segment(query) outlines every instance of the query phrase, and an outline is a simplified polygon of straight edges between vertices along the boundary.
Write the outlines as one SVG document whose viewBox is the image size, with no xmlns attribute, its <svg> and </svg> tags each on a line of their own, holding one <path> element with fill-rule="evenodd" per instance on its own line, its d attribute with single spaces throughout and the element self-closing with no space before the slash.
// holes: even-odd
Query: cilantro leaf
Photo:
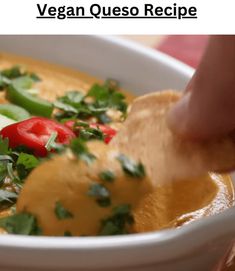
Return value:
<svg viewBox="0 0 235 271">
<path fill-rule="evenodd" d="M 0 74 L 0 88 L 1 90 L 12 84 L 18 87 L 18 88 L 29 89 L 30 89 L 33 83 L 41 81 L 40 77 L 36 74 L 23 71 L 22 70 L 20 66 L 13 66 L 13 67 L 1 71 Z"/>
<path fill-rule="evenodd" d="M 45 147 L 49 153 L 52 150 L 57 151 L 55 152 L 60 153 L 64 151 L 65 150 L 65 146 L 62 144 L 56 142 L 57 134 L 58 136 L 57 132 L 53 132 L 49 138 L 45 146 Z"/>
<path fill-rule="evenodd" d="M 92 184 L 89 189 L 88 194 L 90 196 L 98 198 L 102 198 L 109 197 L 110 195 L 110 194 L 107 188 L 106 189 L 103 185 L 96 183 L 94 184 Z"/>
<path fill-rule="evenodd" d="M 0 202 L 9 201 L 7 202 L 12 202 L 12 200 L 15 200 L 18 196 L 16 193 L 1 189 L 0 190 Z"/>
<path fill-rule="evenodd" d="M 84 141 L 80 138 L 76 138 L 72 140 L 70 144 L 70 148 L 75 155 L 80 159 L 87 163 L 89 165 L 97 158 L 92 154 L 90 153 Z"/>
<path fill-rule="evenodd" d="M 20 153 L 17 160 L 17 165 L 21 164 L 25 166 L 26 169 L 31 169 L 37 167 L 39 164 L 39 160 L 33 155 L 25 153 Z"/>
<path fill-rule="evenodd" d="M 9 79 L 14 79 L 16 78 L 24 75 L 24 72 L 23 74 L 19 65 L 17 65 L 10 68 L 6 69 L 5 69 L 1 71 L 1 74 Z"/>
<path fill-rule="evenodd" d="M 77 114 L 77 110 L 72 106 L 68 104 L 62 102 L 58 100 L 53 103 L 55 107 L 56 108 L 57 108 L 64 111 L 71 113 L 73 113 Z"/>
<path fill-rule="evenodd" d="M 104 140 L 104 136 L 102 131 L 100 129 L 96 128 L 87 127 L 87 128 L 80 129 L 79 133 L 79 137 L 82 139 L 87 140 L 95 139 L 103 141 Z"/>
<path fill-rule="evenodd" d="M 34 155 L 25 153 L 20 153 L 17 160 L 16 165 L 17 172 L 20 179 L 22 180 L 26 178 L 32 170 L 38 166 L 39 165 L 39 161 Z"/>
<path fill-rule="evenodd" d="M 46 151 L 51 151 L 56 143 L 55 141 L 58 135 L 57 132 L 53 132 L 49 138 L 45 146 L 45 148 L 48 150 Z"/>
<path fill-rule="evenodd" d="M 101 223 L 100 235 L 115 235 L 128 234 L 129 232 L 129 228 L 134 222 L 134 218 L 131 212 L 131 206 L 127 204 L 123 204 L 113 208 L 111 216 L 107 217 L 107 218 L 102 220 Z"/>
<path fill-rule="evenodd" d="M 108 109 L 113 108 L 120 111 L 124 114 L 126 114 L 127 106 L 124 95 L 118 91 L 118 85 L 116 81 L 112 80 L 108 80 L 103 84 L 96 84 L 92 85 L 86 96 L 82 93 L 78 91 L 72 91 L 68 92 L 63 96 L 58 98 L 54 104 L 56 108 L 61 109 L 56 115 L 57 120 L 62 120 L 68 118 L 73 118 L 86 119 L 91 117 L 95 117 L 102 123 L 107 123 L 111 122 L 111 120 L 106 113 Z M 88 103 L 87 98 L 93 98 Z"/>
<path fill-rule="evenodd" d="M 95 198 L 97 203 L 102 207 L 106 207 L 110 206 L 111 203 L 110 194 L 109 190 L 104 186 L 103 185 L 98 183 L 95 183 L 90 186 L 90 187 L 87 194 L 90 196 Z"/>
<path fill-rule="evenodd" d="M 4 155 L 7 154 L 8 154 L 9 148 L 9 139 L 7 138 L 2 138 L 0 135 L 0 153 Z"/>
<path fill-rule="evenodd" d="M 17 65 L 7 69 L 5 69 L 1 71 L 2 76 L 6 77 L 8 79 L 15 79 L 20 77 L 27 76 L 31 78 L 34 82 L 38 82 L 41 81 L 40 77 L 36 74 L 35 73 L 31 73 L 23 71 L 19 65 Z"/>
<path fill-rule="evenodd" d="M 108 170 L 104 171 L 102 171 L 99 175 L 100 179 L 107 182 L 113 182 L 115 179 L 115 175 L 112 171 Z"/>
<path fill-rule="evenodd" d="M 72 233 L 69 231 L 65 231 L 64 234 L 65 237 L 72 237 Z"/>
<path fill-rule="evenodd" d="M 7 176 L 8 174 L 7 168 L 7 164 L 4 162 L 0 162 L 0 183 L 1 185 Z"/>
<path fill-rule="evenodd" d="M 57 203 L 56 201 L 55 210 L 54 209 L 56 217 L 60 220 L 66 219 L 73 218 L 73 214 L 70 212 L 65 208 L 64 207 L 61 202 L 58 201 Z"/>
<path fill-rule="evenodd" d="M 94 106 L 99 107 L 115 108 L 115 109 L 119 110 L 124 113 L 126 112 L 127 108 L 127 104 L 125 101 L 125 97 L 122 93 L 118 92 L 118 83 L 113 80 L 107 80 L 103 85 L 95 84 L 92 86 L 87 95 L 92 97 L 96 99 L 95 100 Z"/>
<path fill-rule="evenodd" d="M 123 154 L 122 154 L 118 156 L 117 159 L 120 163 L 124 172 L 128 175 L 132 177 L 138 178 L 142 178 L 145 177 L 145 169 L 142 163 L 137 163 L 129 158 Z"/>
<path fill-rule="evenodd" d="M 0 218 L 0 227 L 4 229 L 9 233 L 15 234 L 26 235 L 40 235 L 41 231 L 38 226 L 36 218 L 32 215 L 27 213 L 21 213 L 2 218 Z"/>
<path fill-rule="evenodd" d="M 35 82 L 40 82 L 41 80 L 41 79 L 37 74 L 33 73 L 29 73 L 30 78 Z"/>
</svg>

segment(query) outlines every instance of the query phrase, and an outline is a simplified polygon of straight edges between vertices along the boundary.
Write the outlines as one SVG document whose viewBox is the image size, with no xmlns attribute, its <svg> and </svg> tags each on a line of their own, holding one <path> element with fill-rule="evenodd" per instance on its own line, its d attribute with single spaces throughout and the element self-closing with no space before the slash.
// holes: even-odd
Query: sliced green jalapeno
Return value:
<svg viewBox="0 0 235 271">
<path fill-rule="evenodd" d="M 6 96 L 9 101 L 13 103 L 22 107 L 32 114 L 35 115 L 39 116 L 48 117 L 48 119 L 51 115 L 53 110 L 53 106 L 50 102 L 38 97 L 36 97 L 27 92 L 28 91 L 22 88 L 15 87 L 14 84 L 10 84 L 12 85 L 9 85 L 6 91 Z"/>
</svg>

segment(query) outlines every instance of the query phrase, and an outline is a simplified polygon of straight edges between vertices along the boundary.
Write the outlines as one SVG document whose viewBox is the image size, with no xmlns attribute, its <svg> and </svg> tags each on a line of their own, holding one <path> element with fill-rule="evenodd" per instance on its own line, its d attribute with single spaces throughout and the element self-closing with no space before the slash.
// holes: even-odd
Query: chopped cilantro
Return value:
<svg viewBox="0 0 235 271">
<path fill-rule="evenodd" d="M 90 125 L 86 122 L 82 121 L 78 121 L 74 123 L 74 127 L 76 130 L 76 127 L 81 127 L 88 128 L 89 126 Z"/>
<path fill-rule="evenodd" d="M 73 108 L 76 108 L 77 104 L 78 104 L 83 101 L 84 97 L 84 94 L 80 92 L 75 90 L 76 91 L 69 91 L 63 96 L 58 99 L 60 101 L 63 103 L 68 104 L 75 107 Z"/>
<path fill-rule="evenodd" d="M 123 171 L 128 175 L 132 177 L 138 178 L 142 178 L 145 177 L 145 170 L 143 164 L 139 162 L 140 163 L 137 163 L 134 161 L 130 159 L 126 156 L 122 154 L 117 157 L 118 160 L 121 164 Z"/>
<path fill-rule="evenodd" d="M 38 75 L 34 73 L 30 73 L 29 75 L 31 79 L 35 82 L 40 82 L 41 80 L 41 79 Z"/>
<path fill-rule="evenodd" d="M 103 132 L 98 128 L 85 127 L 82 129 L 80 129 L 79 133 L 79 137 L 85 140 L 89 140 L 93 139 L 102 140 L 103 142 L 104 137 Z"/>
<path fill-rule="evenodd" d="M 8 154 L 9 148 L 9 140 L 8 138 L 4 138 L 0 137 L 0 153 L 3 154 Z"/>
<path fill-rule="evenodd" d="M 118 84 L 113 80 L 107 80 L 103 85 L 95 84 L 92 86 L 87 95 L 88 96 L 95 98 L 95 101 L 94 106 L 99 107 L 97 108 L 103 107 L 114 108 L 121 111 L 121 112 L 125 113 L 127 108 L 127 104 L 125 101 L 125 96 L 121 93 L 118 90 Z"/>
<path fill-rule="evenodd" d="M 4 183 L 4 181 L 7 177 L 15 184 L 19 187 L 21 186 L 22 182 L 34 168 L 38 166 L 39 162 L 39 161 L 32 153 L 29 149 L 23 146 L 13 149 L 13 150 L 9 148 L 9 143 L 7 138 L 4 138 L 4 139 L 0 137 L 0 154 L 1 152 L 0 159 L 0 185 Z"/>
<path fill-rule="evenodd" d="M 76 138 L 72 140 L 70 144 L 70 147 L 72 151 L 77 157 L 85 162 L 89 165 L 97 158 L 92 154 L 90 153 L 84 141 L 80 138 Z"/>
<path fill-rule="evenodd" d="M 12 161 L 13 163 L 13 158 L 11 156 L 7 155 L 0 155 L 0 161 Z"/>
<path fill-rule="evenodd" d="M 73 214 L 66 209 L 62 204 L 62 203 L 58 201 L 57 203 L 56 201 L 55 210 L 54 209 L 56 217 L 60 220 L 66 219 L 73 218 Z"/>
<path fill-rule="evenodd" d="M 58 134 L 56 133 L 58 132 L 53 132 L 49 138 L 45 146 L 45 149 L 46 147 L 47 151 L 51 151 L 52 150 L 54 145 L 56 144 L 55 140 L 56 140 Z"/>
<path fill-rule="evenodd" d="M 34 151 L 28 147 L 24 145 L 20 145 L 18 146 L 14 148 L 13 147 L 12 153 L 14 153 L 18 156 L 19 153 L 23 153 L 32 154 L 34 153 Z"/>
<path fill-rule="evenodd" d="M 41 231 L 37 224 L 37 220 L 36 219 L 33 215 L 26 213 L 20 213 L 18 214 L 14 214 L 14 215 L 2 218 L 0 218 L 0 227 L 6 230 L 8 233 L 26 235 L 40 235 L 41 233 Z"/>
<path fill-rule="evenodd" d="M 90 196 L 98 198 L 105 198 L 110 196 L 110 194 L 108 190 L 101 184 L 95 183 L 96 184 L 92 184 L 89 189 L 88 194 Z"/>
<path fill-rule="evenodd" d="M 17 160 L 17 165 L 20 164 L 24 165 L 26 169 L 30 169 L 34 168 L 39 165 L 39 160 L 33 155 L 25 153 L 20 153 Z"/>
<path fill-rule="evenodd" d="M 110 194 L 109 190 L 104 186 L 103 185 L 98 183 L 95 183 L 90 186 L 90 187 L 87 194 L 90 196 L 95 198 L 97 203 L 102 207 L 106 207 L 110 206 L 111 203 Z"/>
<path fill-rule="evenodd" d="M 35 73 L 31 73 L 23 71 L 22 70 L 20 66 L 17 65 L 12 67 L 8 69 L 6 69 L 1 71 L 1 75 L 8 79 L 16 79 L 24 76 L 28 76 L 30 78 L 35 82 L 37 82 L 41 81 L 40 77 L 36 74 Z"/>
<path fill-rule="evenodd" d="M 101 198 L 96 200 L 96 201 L 100 207 L 109 207 L 111 204 L 111 200 L 108 196 L 107 198 Z"/>
<path fill-rule="evenodd" d="M 11 202 L 15 200 L 18 196 L 16 193 L 1 189 L 0 190 L 0 202 L 2 202 L 6 201 Z"/>
<path fill-rule="evenodd" d="M 77 112 L 77 110 L 72 106 L 68 104 L 62 102 L 58 100 L 54 102 L 54 106 L 59 109 L 65 111 L 65 112 L 74 113 L 76 114 Z"/>
<path fill-rule="evenodd" d="M 113 108 L 120 111 L 125 115 L 127 108 L 127 104 L 125 101 L 125 96 L 118 91 L 118 84 L 113 80 L 107 80 L 103 85 L 99 84 L 94 84 L 90 89 L 86 95 L 78 91 L 73 91 L 67 92 L 65 96 L 60 97 L 55 101 L 54 106 L 60 110 L 60 112 L 57 112 L 55 117 L 59 120 L 62 120 L 68 118 L 72 118 L 87 119 L 91 117 L 95 117 L 102 123 L 107 123 L 111 122 L 111 120 L 106 113 L 108 109 Z M 92 101 L 87 102 L 87 97 L 91 97 Z"/>
<path fill-rule="evenodd" d="M 134 223 L 134 219 L 132 214 L 130 205 L 125 204 L 114 207 L 112 211 L 112 215 L 101 221 L 101 224 L 100 235 L 115 235 L 128 234 L 129 232 L 129 226 L 133 224 Z"/>
<path fill-rule="evenodd" d="M 13 163 L 7 163 L 7 167 L 8 175 L 11 180 L 16 183 L 18 183 L 18 178 L 15 174 L 13 167 Z"/>
<path fill-rule="evenodd" d="M 104 171 L 102 171 L 99 175 L 100 179 L 107 182 L 113 182 L 115 179 L 115 175 L 112 171 L 108 170 Z"/>
<path fill-rule="evenodd" d="M 65 231 L 64 234 L 65 237 L 72 237 L 72 235 L 70 231 Z"/>
<path fill-rule="evenodd" d="M 17 160 L 16 165 L 17 172 L 20 179 L 22 180 L 26 178 L 32 170 L 38 166 L 39 165 L 39 161 L 34 155 L 25 153 L 20 153 Z"/>
<path fill-rule="evenodd" d="M 21 70 L 20 66 L 17 65 L 12 67 L 1 71 L 1 74 L 9 79 L 14 79 L 24 75 L 24 74 Z"/>
<path fill-rule="evenodd" d="M 0 162 L 0 182 L 1 186 L 3 182 L 4 181 L 8 174 L 7 168 L 7 164 L 4 162 Z"/>
</svg>

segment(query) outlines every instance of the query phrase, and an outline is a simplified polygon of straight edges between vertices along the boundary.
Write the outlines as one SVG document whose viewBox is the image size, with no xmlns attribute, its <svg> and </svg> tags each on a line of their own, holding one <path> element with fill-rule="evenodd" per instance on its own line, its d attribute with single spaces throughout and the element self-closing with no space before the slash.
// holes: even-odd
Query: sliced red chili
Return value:
<svg viewBox="0 0 235 271">
<path fill-rule="evenodd" d="M 104 135 L 104 142 L 107 144 L 111 141 L 114 136 L 116 135 L 117 131 L 109 126 L 97 123 L 93 123 L 89 124 L 89 127 L 92 128 L 100 129 Z M 65 121 L 64 125 L 69 128 L 78 136 L 79 136 L 79 133 L 80 129 L 84 129 L 84 127 L 82 126 L 76 126 L 76 129 L 74 129 L 74 127 L 75 121 L 71 120 L 66 122 Z"/>
<path fill-rule="evenodd" d="M 35 155 L 40 157 L 46 156 L 48 152 L 45 146 L 52 133 L 56 132 L 57 134 L 56 142 L 64 145 L 69 144 L 71 139 L 75 137 L 75 134 L 67 127 L 63 125 L 52 120 L 40 117 L 35 117 L 7 126 L 2 129 L 0 133 L 3 138 L 8 138 L 10 147 L 12 148 L 23 145 L 33 150 Z"/>
</svg>

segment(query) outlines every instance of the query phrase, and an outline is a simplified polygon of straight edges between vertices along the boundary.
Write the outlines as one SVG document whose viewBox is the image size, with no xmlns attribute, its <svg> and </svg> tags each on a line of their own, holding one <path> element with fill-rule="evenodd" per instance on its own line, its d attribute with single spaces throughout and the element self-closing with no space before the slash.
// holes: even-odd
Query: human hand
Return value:
<svg viewBox="0 0 235 271">
<path fill-rule="evenodd" d="M 183 97 L 172 109 L 169 113 L 168 118 L 168 123 L 171 129 L 180 136 L 187 139 L 196 140 L 209 140 L 227 135 L 235 131 L 235 35 L 231 36 L 211 36 L 210 40 L 201 62 L 196 72 L 187 87 Z"/>
</svg>

